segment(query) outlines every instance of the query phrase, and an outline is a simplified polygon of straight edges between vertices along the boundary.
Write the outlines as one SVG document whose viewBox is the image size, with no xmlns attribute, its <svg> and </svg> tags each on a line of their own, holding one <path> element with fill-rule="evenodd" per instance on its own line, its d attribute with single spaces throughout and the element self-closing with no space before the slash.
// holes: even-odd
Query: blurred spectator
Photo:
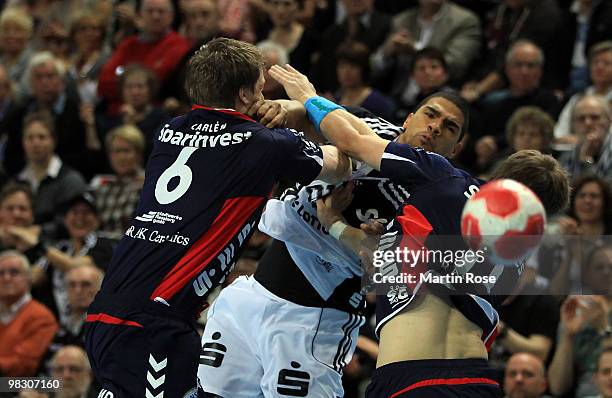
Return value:
<svg viewBox="0 0 612 398">
<path fill-rule="evenodd" d="M 42 357 L 58 328 L 57 322 L 50 311 L 44 306 L 31 298 L 30 292 L 31 280 L 30 265 L 27 259 L 20 253 L 13 251 L 0 252 L 0 342 L 0 374 L 5 377 L 26 376 L 34 376 Z"/>
<path fill-rule="evenodd" d="M 432 93 L 439 91 L 455 91 L 447 85 L 449 79 L 448 68 L 443 53 L 438 49 L 431 47 L 426 47 L 414 53 L 411 71 L 411 77 L 409 85 L 401 92 L 399 87 L 394 87 L 391 92 L 392 97 L 396 100 L 399 108 L 395 116 L 395 120 L 403 122 L 410 113 L 414 112 L 419 103 Z"/>
<path fill-rule="evenodd" d="M 68 303 L 68 310 L 67 317 L 60 321 L 60 327 L 49 347 L 49 348 L 43 360 L 43 371 L 45 375 L 49 375 L 52 371 L 52 358 L 59 350 L 68 345 L 74 345 L 85 348 L 84 326 L 88 308 L 100 288 L 103 277 L 103 273 L 99 268 L 89 265 L 81 265 L 67 271 L 65 276 L 67 289 Z"/>
<path fill-rule="evenodd" d="M 554 395 L 564 395 L 575 385 L 576 387 L 574 397 L 581 398 L 597 394 L 597 388 L 593 377 L 597 367 L 597 361 L 600 353 L 610 339 L 612 316 L 611 307 L 611 296 L 570 296 L 564 302 L 561 308 L 561 320 L 559 337 L 553 359 L 548 370 L 548 376 L 550 387 L 550 392 Z"/>
<path fill-rule="evenodd" d="M 286 99 L 288 98 L 282 85 L 270 76 L 268 72 L 270 67 L 274 65 L 280 65 L 282 66 L 288 63 L 288 54 L 286 49 L 280 45 L 269 40 L 265 40 L 258 43 L 257 46 L 262 53 L 264 60 L 264 75 L 265 81 L 263 91 L 264 98 L 272 100 L 281 99 Z"/>
<path fill-rule="evenodd" d="M 87 186 L 82 176 L 68 166 L 64 165 L 59 156 L 55 154 L 55 150 L 57 142 L 52 117 L 46 112 L 41 111 L 28 114 L 24 120 L 23 145 L 27 164 L 17 177 L 18 181 L 28 183 L 33 193 L 34 217 L 37 224 L 53 222 L 58 209 L 72 197 L 86 190 Z"/>
<path fill-rule="evenodd" d="M 558 65 L 555 48 L 557 37 L 562 19 L 560 10 L 555 0 L 502 0 L 491 17 L 485 30 L 485 38 L 487 43 L 488 59 L 480 64 L 484 66 L 484 77 L 478 81 L 471 81 L 465 84 L 462 89 L 462 96 L 471 102 L 475 101 L 485 94 L 503 86 L 503 69 L 506 55 L 512 45 L 518 40 L 524 39 L 534 42 L 541 50 L 548 61 L 546 65 L 539 65 L 546 68 L 546 78 L 550 80 L 547 85 L 556 88 L 560 87 L 558 81 L 563 79 L 559 77 Z"/>
<path fill-rule="evenodd" d="M 295 68 L 301 72 L 308 75 L 310 73 L 313 54 L 317 49 L 319 45 L 317 34 L 297 20 L 299 7 L 299 0 L 268 0 L 270 7 L 270 12 L 269 16 L 272 21 L 272 29 L 269 33 L 267 39 L 280 45 L 285 48 L 289 56 L 289 63 Z"/>
<path fill-rule="evenodd" d="M 72 345 L 68 345 L 60 349 L 55 355 L 52 360 L 52 366 L 51 377 L 62 379 L 62 388 L 53 394 L 53 398 L 94 398 L 98 395 L 98 391 L 92 387 L 93 378 L 90 364 L 84 349 L 80 347 Z M 28 398 L 28 396 L 20 396 L 20 398 Z"/>
<path fill-rule="evenodd" d="M 392 31 L 385 43 L 378 51 L 374 59 L 374 63 L 377 76 L 390 76 L 393 80 L 386 86 L 399 87 L 401 93 L 405 90 L 409 82 L 410 70 L 415 52 L 426 47 L 438 48 L 444 55 L 449 72 L 450 80 L 456 83 L 462 82 L 469 67 L 479 54 L 482 38 L 480 23 L 476 15 L 469 10 L 459 6 L 449 0 L 419 0 L 418 7 L 405 11 L 394 17 Z"/>
<path fill-rule="evenodd" d="M 589 68 L 587 64 L 587 56 L 594 44 L 610 39 L 612 35 L 612 2 L 599 0 L 573 0 L 565 13 L 563 27 L 557 40 L 559 44 L 562 59 L 558 68 L 563 72 L 565 68 L 569 70 L 562 87 L 567 87 L 566 92 L 571 94 L 585 90 L 589 83 Z"/>
<path fill-rule="evenodd" d="M 541 110 L 540 108 L 532 106 L 525 106 L 517 109 L 511 116 L 506 125 L 506 139 L 508 143 L 508 147 L 505 151 L 497 152 L 479 151 L 477 155 L 477 170 L 483 172 L 490 170 L 495 168 L 495 164 L 503 160 L 512 154 L 518 151 L 532 149 L 549 154 L 551 151 L 551 146 L 553 139 L 554 122 L 550 115 Z"/>
<path fill-rule="evenodd" d="M 564 107 L 560 115 L 555 128 L 555 137 L 559 143 L 566 144 L 576 144 L 577 140 L 577 136 L 572 134 L 572 115 L 573 109 L 576 103 L 584 94 L 602 96 L 609 104 L 612 100 L 612 41 L 606 41 L 594 45 L 589 52 L 589 68 L 592 85 L 585 89 L 583 93 L 579 93 L 572 96 Z"/>
<path fill-rule="evenodd" d="M 68 301 L 65 274 L 68 270 L 83 265 L 92 265 L 104 270 L 110 261 L 116 242 L 98 232 L 99 222 L 96 211 L 94 199 L 88 192 L 72 199 L 67 205 L 64 217 L 64 225 L 68 232 L 69 238 L 61 241 L 52 247 L 42 243 L 41 257 L 34 267 L 33 272 L 34 283 L 37 288 L 37 296 L 55 312 L 60 320 L 64 321 L 68 315 Z M 40 240 L 25 231 L 17 231 L 19 241 L 26 246 L 33 247 L 41 244 Z"/>
<path fill-rule="evenodd" d="M 198 48 L 203 44 L 215 37 L 219 34 L 219 13 L 217 1 L 213 0 L 187 0 L 183 11 L 184 23 L 182 27 L 182 34 L 193 43 L 199 43 Z"/>
<path fill-rule="evenodd" d="M 31 16 L 18 8 L 5 8 L 0 17 L 0 62 L 6 66 L 10 80 L 15 84 L 16 96 L 18 98 L 25 96 L 25 88 L 22 81 L 23 75 L 29 62 L 31 51 L 28 44 L 33 32 L 33 22 Z"/>
<path fill-rule="evenodd" d="M 374 51 L 383 43 L 389 32 L 391 25 L 391 17 L 376 11 L 373 5 L 374 0 L 340 0 L 346 11 L 346 17 L 340 22 L 333 25 L 323 32 L 320 41 L 318 59 L 313 65 L 312 74 L 309 78 L 321 92 L 330 93 L 334 92 L 338 87 L 336 75 L 336 65 L 335 54 L 340 44 L 346 41 L 357 41 L 366 45 L 370 51 Z"/>
<path fill-rule="evenodd" d="M 588 294 L 603 295 L 612 297 L 612 242 L 603 242 L 598 244 L 586 255 L 584 263 L 582 267 L 582 276 L 583 290 L 584 294 Z"/>
<path fill-rule="evenodd" d="M 559 100 L 551 91 L 541 87 L 541 79 L 543 71 L 544 56 L 541 50 L 534 43 L 524 40 L 520 40 L 513 45 L 507 53 L 505 70 L 510 83 L 509 88 L 491 93 L 479 104 L 480 118 L 473 118 L 475 122 L 480 119 L 482 123 L 479 127 L 474 123 L 475 133 L 486 134 L 476 141 L 475 150 L 478 158 L 487 158 L 487 154 L 494 153 L 507 147 L 506 138 L 503 133 L 507 122 L 512 114 L 519 108 L 525 106 L 537 106 L 554 118 L 555 118 L 559 110 Z"/>
<path fill-rule="evenodd" d="M 612 116 L 609 105 L 603 98 L 591 95 L 586 95 L 576 101 L 572 114 L 573 124 L 573 134 L 577 137 L 576 149 L 563 153 L 559 158 L 559 163 L 575 178 L 589 174 L 594 174 L 612 181 L 612 134 L 610 134 L 610 128 L 612 124 Z"/>
<path fill-rule="evenodd" d="M 99 16 L 89 11 L 79 13 L 73 17 L 70 27 L 70 37 L 75 46 L 74 51 L 69 62 L 68 72 L 71 77 L 76 83 L 81 103 L 91 106 L 97 103 L 97 80 L 100 72 L 109 55 L 108 49 L 104 47 L 105 29 L 104 22 Z"/>
<path fill-rule="evenodd" d="M 228 37 L 247 42 L 252 43 L 256 42 L 255 27 L 253 21 L 253 15 L 254 11 L 253 6 L 261 8 L 266 6 L 262 1 L 250 0 L 218 0 L 218 6 L 220 18 L 219 25 L 222 36 Z"/>
<path fill-rule="evenodd" d="M 364 44 L 357 42 L 347 42 L 340 45 L 336 53 L 337 71 L 337 76 L 340 87 L 335 96 L 336 101 L 342 105 L 365 108 L 374 114 L 386 120 L 392 120 L 394 116 L 394 104 L 390 98 L 386 96 L 376 89 L 372 88 L 369 83 L 370 77 L 370 71 L 369 60 L 370 52 Z"/>
<path fill-rule="evenodd" d="M 520 352 L 515 354 L 508 360 L 505 371 L 504 380 L 504 388 L 505 398 L 545 398 L 544 393 L 547 389 L 547 385 L 544 362 L 540 358 L 529 353 Z"/>
<path fill-rule="evenodd" d="M 596 373 L 594 377 L 599 391 L 599 395 L 588 398 L 612 398 L 612 347 L 606 347 L 601 353 L 598 359 L 597 364 Z"/>
<path fill-rule="evenodd" d="M 123 125 L 112 130 L 106 137 L 106 146 L 111 168 L 115 174 L 95 176 L 91 183 L 101 224 L 100 230 L 119 237 L 124 233 L 132 219 L 133 213 L 138 203 L 144 179 L 143 158 L 145 143 L 144 137 L 138 128 L 132 125 Z"/>
<path fill-rule="evenodd" d="M 159 82 L 163 86 L 174 71 L 182 58 L 190 50 L 190 43 L 171 28 L 174 15 L 174 6 L 170 0 L 143 0 L 139 10 L 142 23 L 141 34 L 128 37 L 121 42 L 114 51 L 108 61 L 103 67 L 99 77 L 98 93 L 107 102 L 109 115 L 118 114 L 121 94 L 118 80 L 128 65 L 132 63 L 140 63 L 153 71 Z"/>
<path fill-rule="evenodd" d="M 91 160 L 91 155 L 87 146 L 88 142 L 85 127 L 80 117 L 79 110 L 80 105 L 78 97 L 67 90 L 65 79 L 66 72 L 63 64 L 49 52 L 41 52 L 33 55 L 26 71 L 25 77 L 29 84 L 32 96 L 28 98 L 24 104 L 15 110 L 7 121 L 8 138 L 5 155 L 5 163 L 6 169 L 11 175 L 17 172 L 23 165 L 22 132 L 24 128 L 23 121 L 26 114 L 34 111 L 45 110 L 51 113 L 57 138 L 55 142 L 58 154 L 66 163 L 82 172 L 88 176 L 98 165 L 87 160 Z"/>
<path fill-rule="evenodd" d="M 153 103 L 158 91 L 158 80 L 152 71 L 146 67 L 137 64 L 133 64 L 128 66 L 120 77 L 119 82 L 123 103 L 119 109 L 119 115 L 109 118 L 101 115 L 99 122 L 100 130 L 99 136 L 105 137 L 110 129 L 121 125 L 128 124 L 134 125 L 143 133 L 145 142 L 144 159 L 147 159 L 153 148 L 154 137 L 158 132 L 160 128 L 169 118 L 165 111 L 160 107 Z"/>
<path fill-rule="evenodd" d="M 557 218 L 553 228 L 558 229 L 560 234 L 563 238 L 557 248 L 561 255 L 549 254 L 548 264 L 542 263 L 544 259 L 540 258 L 540 273 L 547 275 L 553 275 L 550 289 L 553 294 L 561 295 L 581 292 L 583 288 L 582 268 L 585 263 L 584 260 L 587 256 L 583 254 L 592 250 L 594 244 L 606 235 L 612 234 L 612 193 L 609 184 L 604 180 L 595 176 L 585 176 L 574 183 L 571 201 L 568 216 Z"/>
<path fill-rule="evenodd" d="M 0 63 L 0 163 L 1 176 L 4 180 L 4 171 L 2 166 L 5 154 L 5 145 L 8 138 L 6 134 L 6 127 L 5 127 L 7 115 L 13 112 L 16 106 L 16 100 L 12 82 L 4 65 Z"/>
</svg>

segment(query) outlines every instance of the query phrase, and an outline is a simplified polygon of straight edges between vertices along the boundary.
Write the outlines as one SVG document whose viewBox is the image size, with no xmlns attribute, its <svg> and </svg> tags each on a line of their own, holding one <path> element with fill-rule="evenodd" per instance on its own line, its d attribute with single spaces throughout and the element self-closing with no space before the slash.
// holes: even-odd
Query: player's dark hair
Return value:
<svg viewBox="0 0 612 398">
<path fill-rule="evenodd" d="M 507 178 L 515 180 L 525 185 L 533 191 L 538 197 L 549 215 L 553 215 L 560 212 L 566 208 L 569 202 L 570 190 L 569 175 L 552 156 L 543 154 L 536 150 L 522 150 L 513 154 L 501 163 L 494 171 L 491 176 L 491 180 Z"/>
<path fill-rule="evenodd" d="M 216 107 L 233 108 L 240 89 L 244 87 L 249 90 L 253 89 L 264 67 L 264 60 L 260 51 L 254 46 L 248 43 L 226 38 L 216 38 L 204 45 L 194 54 L 189 63 L 186 76 L 185 87 L 192 103 Z"/>
<path fill-rule="evenodd" d="M 469 127 L 469 117 L 470 115 L 468 102 L 459 95 L 453 92 L 445 91 L 438 91 L 428 96 L 419 103 L 415 110 L 415 112 L 423 106 L 427 104 L 431 99 L 436 98 L 443 98 L 449 101 L 459 108 L 464 118 L 464 122 L 461 128 L 459 137 L 458 142 L 461 141 Z"/>
<path fill-rule="evenodd" d="M 612 188 L 608 182 L 600 177 L 595 175 L 587 175 L 577 179 L 572 185 L 572 192 L 569 209 L 568 210 L 568 215 L 577 220 L 577 216 L 575 210 L 575 202 L 578 194 L 586 184 L 593 183 L 598 185 L 602 194 L 602 219 L 604 223 L 604 233 L 608 234 L 612 233 Z"/>
</svg>

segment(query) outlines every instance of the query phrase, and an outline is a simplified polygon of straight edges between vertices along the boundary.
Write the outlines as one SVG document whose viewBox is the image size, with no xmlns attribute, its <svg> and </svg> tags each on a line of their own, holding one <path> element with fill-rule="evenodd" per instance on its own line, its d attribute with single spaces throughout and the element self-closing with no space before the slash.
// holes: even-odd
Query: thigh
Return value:
<svg viewBox="0 0 612 398">
<path fill-rule="evenodd" d="M 253 351 L 253 338 L 249 331 L 249 325 L 245 324 L 240 316 L 234 316 L 234 310 L 230 304 L 234 300 L 231 296 L 231 289 L 221 294 L 211 309 L 202 338 L 198 372 L 198 378 L 200 386 L 205 393 L 226 398 L 236 397 L 255 398 L 262 395 L 259 383 L 263 374 L 261 366 Z"/>
<path fill-rule="evenodd" d="M 279 304 L 271 318 L 264 324 L 267 334 L 263 336 L 258 345 L 264 369 L 264 373 L 261 384 L 265 397 L 343 397 L 342 379 L 342 368 L 349 361 L 354 352 L 359 326 L 363 323 L 363 318 L 333 309 L 305 307 L 290 303 Z"/>
</svg>

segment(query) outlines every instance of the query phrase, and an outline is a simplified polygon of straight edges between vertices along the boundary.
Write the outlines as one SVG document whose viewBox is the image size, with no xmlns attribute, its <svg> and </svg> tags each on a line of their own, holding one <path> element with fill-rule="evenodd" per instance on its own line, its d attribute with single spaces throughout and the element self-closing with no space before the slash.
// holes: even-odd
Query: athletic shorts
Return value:
<svg viewBox="0 0 612 398">
<path fill-rule="evenodd" d="M 398 362 L 385 365 L 375 370 L 371 382 L 366 391 L 366 398 L 498 398 L 503 396 L 497 380 L 497 372 L 489 367 L 486 360 L 480 359 L 458 359 L 456 360 L 419 360 Z"/>
<path fill-rule="evenodd" d="M 197 367 L 200 338 L 193 324 L 180 319 L 156 314 L 149 307 L 140 311 L 122 308 L 117 311 L 101 311 L 93 305 L 89 310 L 85 328 L 86 348 L 92 369 L 102 388 L 99 397 L 108 398 L 138 397 L 149 398 L 180 398 L 197 397 Z M 162 304 L 152 303 L 150 307 L 164 306 Z"/>
<path fill-rule="evenodd" d="M 363 317 L 335 309 L 301 306 L 273 295 L 253 278 L 243 276 L 222 291 L 208 312 L 208 319 L 202 340 L 202 349 L 198 374 L 199 382 L 204 391 L 225 398 L 290 397 L 334 398 L 344 396 L 341 379 L 343 366 L 349 362 L 354 352 L 359 329 L 364 321 Z"/>
</svg>

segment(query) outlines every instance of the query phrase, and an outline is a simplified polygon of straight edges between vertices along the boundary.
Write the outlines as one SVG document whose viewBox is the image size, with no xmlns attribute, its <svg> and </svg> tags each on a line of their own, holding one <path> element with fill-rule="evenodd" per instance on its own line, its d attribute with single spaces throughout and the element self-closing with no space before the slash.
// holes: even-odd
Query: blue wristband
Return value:
<svg viewBox="0 0 612 398">
<path fill-rule="evenodd" d="M 320 124 L 323 119 L 328 114 L 333 111 L 337 109 L 344 109 L 343 107 L 323 97 L 319 96 L 309 98 L 305 103 L 304 106 L 307 112 L 309 119 L 319 133 L 320 131 Z"/>
</svg>

